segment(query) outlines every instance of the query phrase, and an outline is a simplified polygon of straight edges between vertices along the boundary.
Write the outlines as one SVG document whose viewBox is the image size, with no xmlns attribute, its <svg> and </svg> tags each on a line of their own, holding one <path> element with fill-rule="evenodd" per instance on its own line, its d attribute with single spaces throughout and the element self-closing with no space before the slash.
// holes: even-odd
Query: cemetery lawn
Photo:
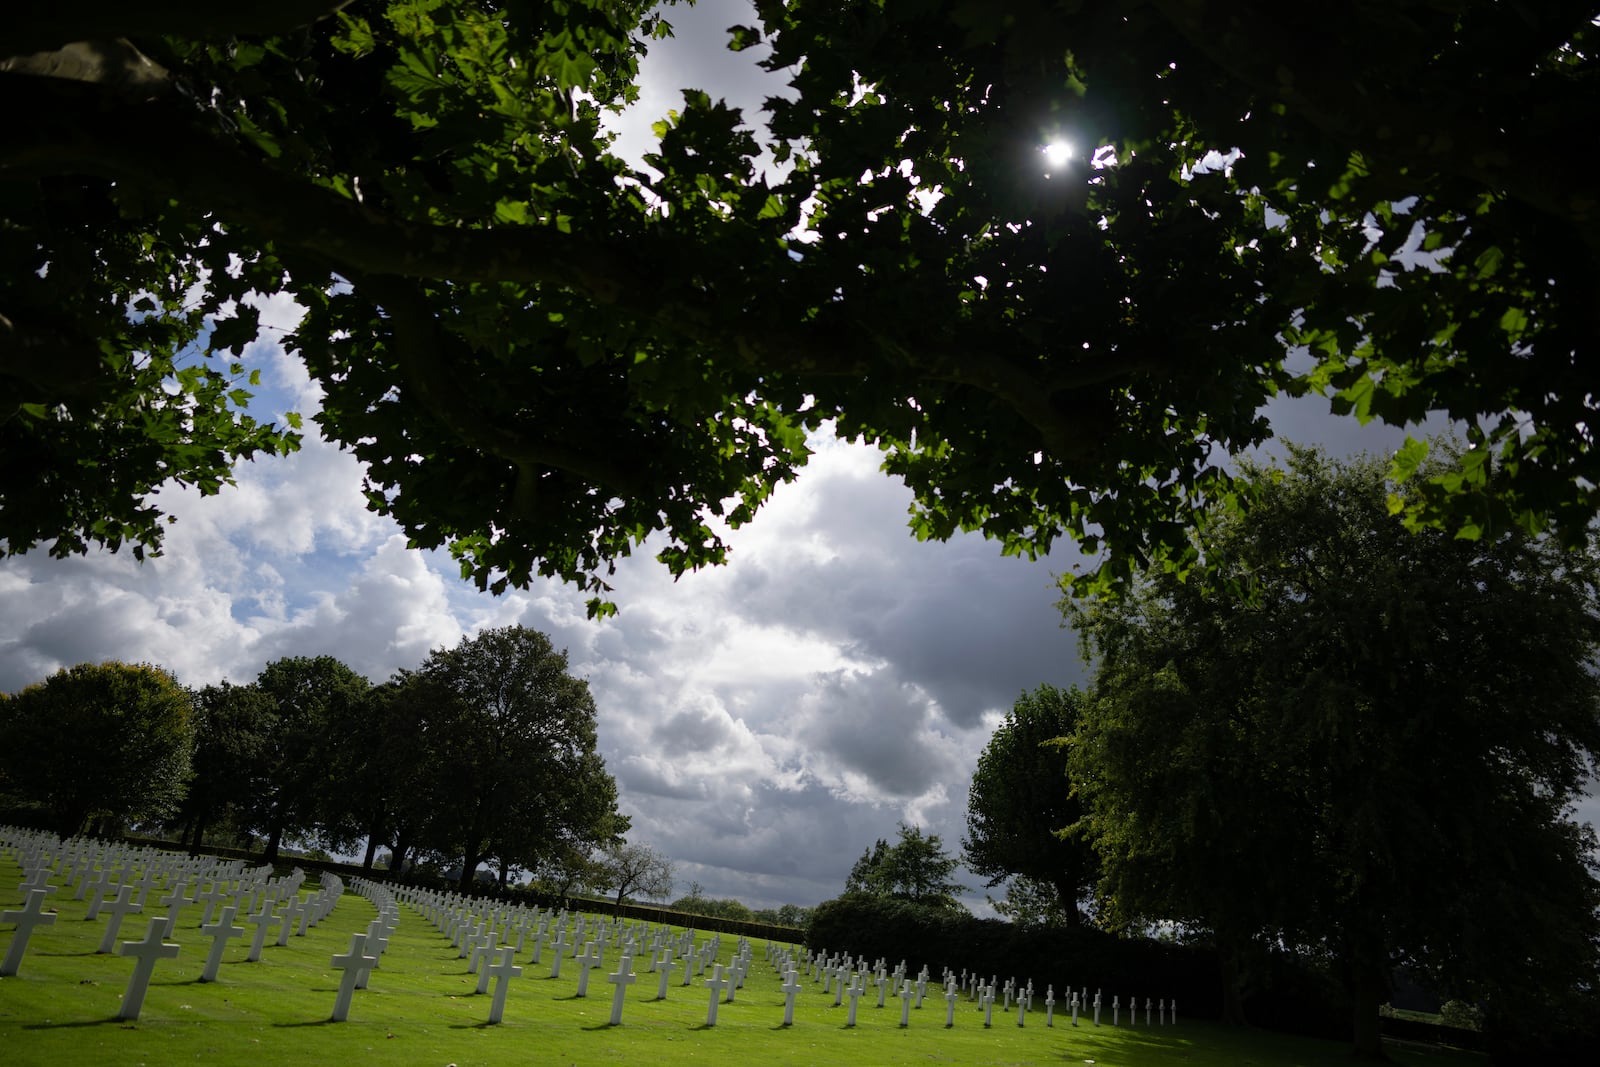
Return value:
<svg viewBox="0 0 1600 1067">
<path fill-rule="evenodd" d="M 861 1000 L 857 1028 L 844 1027 L 846 1010 L 803 975 L 793 1026 L 784 1029 L 781 981 L 764 959 L 764 943 L 753 943 L 755 966 L 733 1003 L 721 1003 L 716 1027 L 705 1028 L 708 995 L 698 979 L 688 988 L 674 970 L 665 1001 L 655 1001 L 659 978 L 636 962 L 637 983 L 628 989 L 622 1025 L 609 1027 L 615 947 L 591 977 L 586 998 L 575 998 L 577 963 L 567 958 L 558 979 L 549 978 L 549 947 L 540 965 L 530 963 L 531 947 L 516 957 L 524 975 L 510 982 L 503 1024 L 487 1025 L 490 994 L 476 995 L 477 979 L 445 937 L 409 906 L 366 990 L 356 990 L 347 1023 L 328 1022 L 340 978 L 331 961 L 377 913 L 372 904 L 350 890 L 320 925 L 281 948 L 269 942 L 259 963 L 245 962 L 248 938 L 230 941 L 216 983 L 197 981 L 211 942 L 198 936 L 199 907 L 186 910 L 170 940 L 184 946 L 178 958 L 158 962 L 138 1022 L 114 1019 L 134 961 L 94 952 L 105 924 L 83 920 L 88 906 L 63 891 L 50 898 L 57 922 L 35 929 L 17 976 L 0 979 L 0 1060 L 13 1067 L 76 1063 L 257 1065 L 290 1062 L 354 1065 L 537 1065 L 649 1064 L 653 1067 L 704 1067 L 711 1064 L 898 1064 L 1097 1065 L 1104 1067 L 1346 1067 L 1349 1046 L 1183 1020 L 1177 1026 L 1074 1028 L 1061 1013 L 1048 1029 L 1039 996 L 1024 1028 L 997 1003 L 989 1030 L 978 1007 L 964 999 L 957 1005 L 954 1029 L 944 1029 L 945 1002 L 932 991 L 902 1030 L 897 999 L 877 1010 L 874 994 Z M 1396 1062 L 1417 1067 L 1484 1067 L 1485 1058 L 1465 1053 L 1390 1049 Z M 19 907 L 17 865 L 0 858 L 0 907 Z M 126 918 L 118 941 L 141 939 L 149 920 L 139 914 Z M 731 960 L 736 938 L 723 936 L 721 960 Z M 0 953 L 10 944 L 12 927 L 0 926 Z"/>
</svg>

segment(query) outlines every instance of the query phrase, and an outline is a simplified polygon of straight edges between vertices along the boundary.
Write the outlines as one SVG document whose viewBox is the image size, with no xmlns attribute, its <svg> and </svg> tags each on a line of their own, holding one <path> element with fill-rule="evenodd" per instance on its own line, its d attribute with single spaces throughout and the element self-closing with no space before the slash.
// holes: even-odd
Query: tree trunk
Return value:
<svg viewBox="0 0 1600 1067">
<path fill-rule="evenodd" d="M 404 878 L 405 872 L 405 866 L 411 847 L 409 839 L 402 830 L 391 847 L 390 872 L 392 877 Z"/>
<path fill-rule="evenodd" d="M 202 815 L 198 814 L 193 818 L 192 829 L 192 836 L 189 840 L 189 855 L 193 857 L 198 856 L 203 840 L 203 834 L 207 819 Z"/>
<path fill-rule="evenodd" d="M 1077 886 L 1067 881 L 1053 883 L 1058 897 L 1058 906 L 1063 922 L 1072 929 L 1081 929 L 1085 924 L 1084 917 L 1078 906 L 1077 895 Z"/>
<path fill-rule="evenodd" d="M 498 878 L 498 889 L 503 892 L 507 889 L 508 876 L 510 865 L 503 856 L 499 861 Z"/>
<path fill-rule="evenodd" d="M 263 855 L 263 863 L 272 864 L 276 862 L 283 832 L 283 826 L 275 823 L 270 829 Z"/>
<path fill-rule="evenodd" d="M 1353 1004 L 1354 1054 L 1358 1059 L 1384 1061 L 1388 1059 L 1382 1046 L 1379 1008 L 1386 998 L 1387 986 L 1383 969 L 1370 965 L 1354 965 L 1351 986 Z"/>
<path fill-rule="evenodd" d="M 1228 1025 L 1249 1026 L 1244 1010 L 1241 983 L 1240 952 L 1231 940 L 1218 936 L 1218 948 L 1220 960 L 1222 995 L 1222 1021 Z"/>
<path fill-rule="evenodd" d="M 378 845 L 378 836 L 374 833 L 369 833 L 362 866 L 363 872 L 368 874 L 372 872 L 375 856 Z"/>
<path fill-rule="evenodd" d="M 458 887 L 463 893 L 472 890 L 477 869 L 482 860 L 482 853 L 468 853 L 463 856 L 463 868 L 459 882 Z"/>
</svg>

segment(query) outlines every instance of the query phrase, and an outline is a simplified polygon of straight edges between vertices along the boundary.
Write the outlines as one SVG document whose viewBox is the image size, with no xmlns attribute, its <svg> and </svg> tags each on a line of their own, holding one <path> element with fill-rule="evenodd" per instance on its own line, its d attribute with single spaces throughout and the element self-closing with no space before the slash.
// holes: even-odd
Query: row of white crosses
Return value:
<svg viewBox="0 0 1600 1067">
<path fill-rule="evenodd" d="M 587 997 L 591 972 L 600 968 L 613 988 L 609 1024 L 620 1026 L 629 988 L 640 981 L 635 959 L 647 961 L 644 972 L 657 974 L 656 1000 L 666 1000 L 673 971 L 679 969 L 685 987 L 712 966 L 712 975 L 703 981 L 708 993 L 707 1025 L 715 1025 L 719 1004 L 733 1002 L 749 974 L 753 955 L 749 942 L 741 937 L 727 966 L 717 962 L 722 947 L 720 934 L 698 941 L 693 930 L 674 932 L 669 926 L 611 921 L 457 895 L 402 886 L 396 893 L 444 934 L 468 961 L 469 973 L 479 972 L 478 993 L 487 992 L 491 978 L 499 978 L 489 1022 L 502 1021 L 506 979 L 521 976 L 523 968 L 515 965 L 515 955 L 531 942 L 530 964 L 537 964 L 548 947 L 551 979 L 561 977 L 563 965 L 569 959 L 577 965 L 575 997 Z M 604 972 L 606 948 L 615 946 L 620 954 L 616 972 Z M 786 1021 L 792 1022 L 793 994 L 801 989 L 792 978 L 786 1004 Z M 511 931 L 516 931 L 517 945 L 508 943 Z"/>
<path fill-rule="evenodd" d="M 297 892 L 305 877 L 297 868 L 289 877 L 275 878 L 270 864 L 247 872 L 244 862 L 193 858 L 145 847 L 131 847 L 78 838 L 62 841 L 52 835 L 0 827 L 0 850 L 14 852 L 25 877 L 20 886 L 26 902 L 22 909 L 0 912 L 0 921 L 17 927 L 0 970 L 0 976 L 16 975 L 35 927 L 53 925 L 57 913 L 43 910 L 46 899 L 62 890 L 49 880 L 57 878 L 68 887 L 76 886 L 74 900 L 89 900 L 85 921 L 103 918 L 106 924 L 97 952 L 132 958 L 135 964 L 116 1017 L 137 1021 L 157 962 L 177 957 L 182 945 L 171 940 L 185 905 L 206 905 L 197 924 L 200 936 L 212 940 L 198 981 L 216 982 L 228 940 L 244 937 L 246 930 L 235 922 L 242 911 L 257 929 L 247 959 L 253 963 L 260 958 L 266 932 L 273 923 L 282 924 L 278 944 L 284 945 L 297 924 L 299 935 L 328 915 L 344 890 L 337 875 L 326 875 L 319 890 L 302 898 Z M 142 939 L 118 942 L 121 925 L 126 915 L 143 913 L 147 904 L 160 904 L 166 914 L 153 914 Z M 166 890 L 152 903 L 151 894 Z"/>
<path fill-rule="evenodd" d="M 870 968 L 864 957 L 852 960 L 849 953 L 828 954 L 825 949 L 798 953 L 768 943 L 767 959 L 784 979 L 787 994 L 789 981 L 797 981 L 801 971 L 834 995 L 833 1006 L 839 1007 L 848 996 L 846 1027 L 856 1025 L 859 999 L 866 994 L 869 982 L 877 989 L 876 1007 L 884 1008 L 886 990 L 900 999 L 900 1027 L 908 1027 L 912 1008 L 921 1008 L 931 977 L 925 965 L 914 979 L 909 976 L 904 960 L 889 972 L 882 957 Z M 956 1005 L 965 995 L 984 1012 L 984 1026 L 992 1027 L 995 1001 L 998 993 L 1003 1011 L 1009 1011 L 1014 1001 L 1017 1009 L 1016 1025 L 1025 1026 L 1027 1013 L 1032 1010 L 1035 993 L 1031 980 L 1020 986 L 1012 978 L 1001 984 L 994 975 L 986 982 L 977 972 L 956 974 L 947 968 L 942 982 L 946 1007 L 945 1027 L 954 1027 Z M 1070 1009 L 1072 1026 L 1078 1026 L 1079 1012 L 1092 1010 L 1094 1026 L 1101 1025 L 1102 995 L 1098 990 L 1091 1001 L 1087 988 L 1080 991 L 1069 989 L 1059 1002 Z M 1159 1024 L 1177 1023 L 1177 1002 L 1145 998 L 1145 1025 L 1152 1024 L 1152 1012 Z M 1057 1001 L 1052 984 L 1043 998 L 1047 1026 L 1053 1027 Z M 1114 996 L 1111 1002 L 1113 1025 L 1121 1025 L 1122 1002 Z M 1129 998 L 1129 1024 L 1137 1024 L 1137 1000 Z"/>
</svg>

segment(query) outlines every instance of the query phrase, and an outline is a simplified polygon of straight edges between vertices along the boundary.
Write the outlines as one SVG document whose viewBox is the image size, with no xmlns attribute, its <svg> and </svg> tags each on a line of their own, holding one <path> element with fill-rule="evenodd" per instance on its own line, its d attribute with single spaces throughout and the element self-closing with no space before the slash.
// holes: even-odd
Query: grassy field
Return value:
<svg viewBox="0 0 1600 1067">
<path fill-rule="evenodd" d="M 348 892 L 325 922 L 281 948 L 269 943 L 259 963 L 245 963 L 248 938 L 231 941 L 216 983 L 197 981 L 211 942 L 198 934 L 200 907 L 187 908 L 172 939 L 184 946 L 178 958 L 159 962 L 138 1023 L 115 1020 L 133 961 L 95 952 L 104 923 L 83 921 L 87 906 L 60 893 L 50 903 L 60 912 L 54 925 L 36 929 L 18 976 L 0 979 L 0 1062 L 21 1067 L 37 1064 L 269 1064 L 412 1065 L 597 1064 L 703 1065 L 1095 1064 L 1119 1067 L 1323 1067 L 1349 1063 L 1346 1045 L 1231 1029 L 1195 1020 L 1164 1027 L 1072 1027 L 1059 1014 L 1049 1029 L 1039 1002 L 1022 1029 L 996 1006 L 991 1030 L 974 1004 L 958 1004 L 954 1029 L 944 1028 L 945 1003 L 931 994 L 903 1030 L 894 998 L 880 1011 L 864 996 L 856 1028 L 844 1027 L 846 1011 L 805 978 L 792 1027 L 782 1027 L 783 993 L 758 941 L 751 976 L 732 1004 L 721 1004 L 716 1027 L 705 1028 L 708 994 L 698 983 L 686 989 L 674 972 L 666 1001 L 656 1001 L 657 977 L 636 966 L 640 981 L 629 989 L 622 1026 L 608 1026 L 612 991 L 602 972 L 616 970 L 616 949 L 591 977 L 588 997 L 575 998 L 577 966 L 569 958 L 558 978 L 523 954 L 524 975 L 511 981 L 503 1024 L 487 1025 L 490 995 L 478 995 L 466 962 L 420 914 L 403 907 L 401 923 L 367 989 L 355 992 L 348 1023 L 328 1022 L 340 976 L 329 963 L 377 913 L 366 899 Z M 1463 1054 L 1396 1051 L 1398 1062 L 1436 1067 L 1483 1067 L 1484 1059 Z M 0 905 L 17 908 L 20 873 L 11 859 L 0 859 Z M 119 940 L 142 938 L 148 919 L 130 915 Z M 731 958 L 736 939 L 723 937 L 722 960 Z M 12 940 L 9 924 L 0 930 L 0 954 Z"/>
</svg>

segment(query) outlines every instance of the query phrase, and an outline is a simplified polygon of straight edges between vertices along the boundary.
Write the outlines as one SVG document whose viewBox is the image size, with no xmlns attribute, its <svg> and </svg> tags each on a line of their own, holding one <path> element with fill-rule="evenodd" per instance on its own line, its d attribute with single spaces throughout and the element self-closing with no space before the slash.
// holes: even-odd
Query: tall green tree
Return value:
<svg viewBox="0 0 1600 1067">
<path fill-rule="evenodd" d="M 260 789 L 243 800 L 244 816 L 253 829 L 266 837 L 264 860 L 274 862 L 284 837 L 314 835 L 341 821 L 347 809 L 345 801 L 348 784 L 343 778 L 340 754 L 359 739 L 347 732 L 355 717 L 352 709 L 367 699 L 370 682 L 338 659 L 324 655 L 315 657 L 288 657 L 267 664 L 253 685 L 271 700 L 274 719 L 262 751 Z"/>
<path fill-rule="evenodd" d="M 194 736 L 191 696 L 164 668 L 109 661 L 101 664 L 79 664 L 60 671 L 0 703 L 0 781 L 10 793 L 9 803 L 32 814 L 63 836 L 78 834 L 97 824 L 106 832 L 171 816 L 183 798 L 190 773 Z"/>
<path fill-rule="evenodd" d="M 566 652 L 554 649 L 547 636 L 524 626 L 486 630 L 450 649 L 433 651 L 418 671 L 440 702 L 435 711 L 441 743 L 448 746 L 438 804 L 427 831 L 434 846 L 462 857 L 462 886 L 470 886 L 479 865 L 490 856 L 501 860 L 502 875 L 512 867 L 531 869 L 569 844 L 597 846 L 617 834 L 616 787 L 597 751 L 596 708 L 586 682 L 568 674 Z"/>
<path fill-rule="evenodd" d="M 803 431 L 833 419 L 842 435 L 875 441 L 915 494 L 919 538 L 979 529 L 1016 554 L 1043 552 L 1064 535 L 1104 553 L 1114 575 L 1186 546 L 1186 520 L 1228 477 L 1209 457 L 1262 441 L 1269 396 L 1323 392 L 1339 410 L 1401 424 L 1434 409 L 1456 415 L 1501 463 L 1492 481 L 1473 457 L 1405 487 L 1408 516 L 1468 531 L 1553 528 L 1577 541 L 1600 506 L 1600 462 L 1587 403 L 1600 211 L 1579 152 L 1596 119 L 1597 34 L 1588 2 L 1407 1 L 1349 6 L 1328 19 L 1288 4 L 1149 2 L 1125 12 L 1052 0 L 762 0 L 730 47 L 770 46 L 764 66 L 785 76 L 762 144 L 736 109 L 689 89 L 643 169 L 616 158 L 600 118 L 638 98 L 639 58 L 666 26 L 651 0 L 391 0 L 132 3 L 24 6 L 0 30 L 0 111 L 12 118 L 0 150 L 0 544 L 5 552 L 161 545 L 156 487 L 173 479 L 216 492 L 241 458 L 293 449 L 299 430 L 248 416 L 251 370 L 239 361 L 261 326 L 246 294 L 294 295 L 308 314 L 284 339 L 324 390 L 320 432 L 367 463 L 368 500 L 422 547 L 450 546 L 468 576 L 494 590 L 555 574 L 604 599 L 610 564 L 656 532 L 674 573 L 724 558 L 707 513 L 740 524 L 806 461 Z M 1052 141 L 1076 149 L 1065 161 L 1040 151 Z"/>
<path fill-rule="evenodd" d="M 1210 513 L 1196 538 L 1210 568 L 1204 579 L 1155 572 L 1128 598 L 1073 608 L 1072 616 L 1098 659 L 1093 702 L 1083 710 L 1070 768 L 1090 807 L 1083 828 L 1102 855 L 1104 904 L 1112 918 L 1172 920 L 1211 927 L 1226 944 L 1257 938 L 1335 961 L 1354 999 L 1356 1052 L 1381 1057 L 1377 1021 L 1391 971 L 1402 964 L 1457 996 L 1495 1002 L 1533 990 L 1594 988 L 1600 888 L 1593 869 L 1594 832 L 1568 817 L 1600 749 L 1599 613 L 1596 558 L 1509 530 L 1469 541 L 1436 531 L 1410 532 L 1393 512 L 1386 464 L 1370 459 L 1336 462 L 1313 450 L 1291 449 L 1287 470 L 1245 464 L 1242 508 Z"/>
<path fill-rule="evenodd" d="M 228 814 L 248 809 L 247 799 L 267 788 L 265 755 L 270 738 L 277 725 L 276 705 L 272 698 L 254 685 L 235 685 L 225 681 L 193 692 L 195 746 L 192 761 L 192 775 L 176 818 L 193 855 L 201 846 L 206 830 Z"/>
<path fill-rule="evenodd" d="M 1065 836 L 1062 832 L 1079 821 L 1083 809 L 1071 789 L 1063 740 L 1076 729 L 1082 704 L 1087 698 L 1076 688 L 1065 690 L 1043 684 L 1033 691 L 1021 694 L 980 755 L 969 788 L 967 830 L 962 846 L 966 866 L 992 887 L 1009 878 L 1022 877 L 1054 889 L 1053 915 L 1073 926 L 1082 922 L 1081 904 L 1099 876 L 1095 853 L 1081 839 Z"/>
<path fill-rule="evenodd" d="M 959 862 L 945 851 L 939 834 L 924 834 L 920 826 L 902 825 L 897 829 L 897 839 L 893 846 L 881 838 L 857 860 L 847 879 L 845 894 L 901 899 L 919 904 L 952 909 L 961 909 L 957 897 L 965 888 L 950 880 Z"/>
</svg>

